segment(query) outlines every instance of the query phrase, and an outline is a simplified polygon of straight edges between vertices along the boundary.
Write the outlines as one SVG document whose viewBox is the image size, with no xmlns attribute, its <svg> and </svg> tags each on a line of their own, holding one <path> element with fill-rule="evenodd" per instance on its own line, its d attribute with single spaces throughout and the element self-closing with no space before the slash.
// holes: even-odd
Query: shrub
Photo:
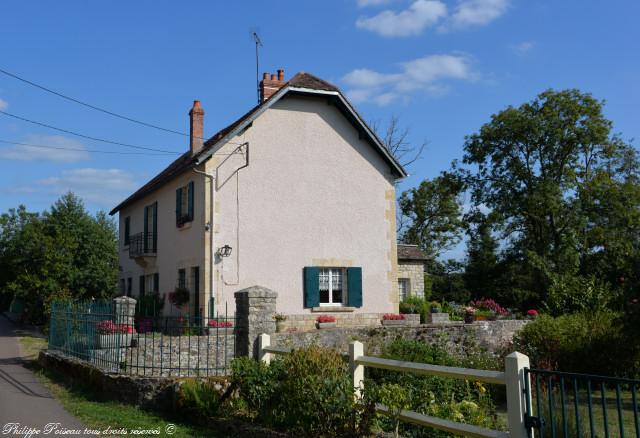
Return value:
<svg viewBox="0 0 640 438">
<path fill-rule="evenodd" d="M 481 383 L 433 376 L 424 376 L 376 369 L 372 369 L 369 374 L 376 386 L 386 388 L 387 391 L 377 395 L 384 397 L 379 401 L 384 404 L 385 393 L 397 407 L 402 406 L 411 410 L 446 419 L 493 428 L 498 427 L 497 422 L 492 415 L 494 408 L 492 397 L 499 393 Z M 464 358 L 453 356 L 443 346 L 431 345 L 416 341 L 408 341 L 399 339 L 383 348 L 383 357 L 399 360 L 450 366 L 456 366 L 481 369 L 499 369 L 497 359 L 481 352 L 472 351 Z M 403 423 L 398 426 L 400 435 L 410 437 L 448 437 L 447 433 Z M 393 415 L 389 418 L 381 417 L 381 425 L 387 430 L 395 430 L 396 424 Z M 397 385 L 408 393 L 408 406 L 403 406 L 404 398 Z M 388 393 L 392 388 L 396 388 L 393 393 Z"/>
<path fill-rule="evenodd" d="M 373 403 L 356 403 L 354 396 L 354 390 L 346 364 L 339 353 L 335 350 L 313 346 L 292 353 L 272 361 L 269 366 L 247 358 L 235 359 L 232 365 L 232 382 L 238 387 L 240 396 L 244 399 L 256 419 L 264 424 L 284 428 L 288 431 L 305 436 L 360 436 L 369 432 L 373 415 Z"/>
<path fill-rule="evenodd" d="M 420 322 L 424 324 L 427 320 L 427 315 L 429 312 L 429 302 L 422 298 L 415 296 L 410 296 L 401 301 L 399 305 L 399 309 L 400 313 L 405 314 L 420 314 Z"/>
<path fill-rule="evenodd" d="M 136 315 L 140 316 L 151 317 L 158 317 L 161 313 L 164 306 L 165 301 L 164 296 L 161 297 L 159 293 L 152 293 L 150 294 L 146 294 L 142 296 L 137 298 L 136 307 Z"/>
<path fill-rule="evenodd" d="M 177 404 L 179 409 L 187 418 L 204 420 L 215 416 L 218 412 L 221 405 L 221 397 L 220 390 L 216 388 L 218 382 L 213 379 L 207 379 L 203 381 L 191 380 L 187 380 L 182 383 L 179 391 Z"/>
<path fill-rule="evenodd" d="M 553 315 L 557 316 L 568 313 L 591 312 L 606 310 L 613 297 L 613 293 L 608 283 L 599 280 L 593 276 L 588 277 L 569 275 L 554 277 L 548 291 L 548 296 L 544 302 L 544 306 L 547 311 Z"/>
<path fill-rule="evenodd" d="M 134 333 L 134 328 L 132 325 L 124 324 L 117 324 L 112 321 L 108 320 L 104 320 L 96 323 L 96 332 L 99 334 L 113 334 L 117 333 L 124 334 L 130 334 Z"/>
<path fill-rule="evenodd" d="M 185 304 L 189 302 L 190 297 L 190 293 L 188 289 L 184 287 L 177 287 L 176 289 L 168 294 L 169 301 L 175 306 L 179 308 Z"/>
<path fill-rule="evenodd" d="M 541 315 L 521 329 L 514 338 L 514 347 L 530 357 L 533 367 L 595 374 L 632 376 L 638 374 L 638 369 L 630 365 L 628 348 L 624 347 L 623 327 L 618 314 L 608 311 L 589 313 L 578 313 L 556 317 Z"/>
</svg>

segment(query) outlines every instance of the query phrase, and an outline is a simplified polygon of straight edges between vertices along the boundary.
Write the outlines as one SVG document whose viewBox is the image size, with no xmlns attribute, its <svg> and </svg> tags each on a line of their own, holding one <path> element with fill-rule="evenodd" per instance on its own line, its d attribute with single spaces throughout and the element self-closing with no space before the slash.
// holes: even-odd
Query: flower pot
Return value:
<svg viewBox="0 0 640 438">
<path fill-rule="evenodd" d="M 486 321 L 490 318 L 488 316 L 484 315 L 476 315 L 475 317 L 475 321 Z"/>
<path fill-rule="evenodd" d="M 319 329 L 334 328 L 337 326 L 337 322 L 318 322 L 317 324 L 317 328 Z"/>
<path fill-rule="evenodd" d="M 466 313 L 464 317 L 464 322 L 467 324 L 473 323 L 475 320 L 475 315 L 471 313 Z"/>
<path fill-rule="evenodd" d="M 285 331 L 286 329 L 286 322 L 283 320 L 280 320 L 276 321 L 276 332 L 280 333 Z"/>
<path fill-rule="evenodd" d="M 407 320 L 382 320 L 382 325 L 385 326 L 396 327 L 401 326 L 405 326 L 407 322 L 405 321 Z"/>
<path fill-rule="evenodd" d="M 98 334 L 96 338 L 96 349 L 123 348 L 130 347 L 132 340 L 133 336 L 132 334 L 116 333 L 110 334 Z"/>
</svg>

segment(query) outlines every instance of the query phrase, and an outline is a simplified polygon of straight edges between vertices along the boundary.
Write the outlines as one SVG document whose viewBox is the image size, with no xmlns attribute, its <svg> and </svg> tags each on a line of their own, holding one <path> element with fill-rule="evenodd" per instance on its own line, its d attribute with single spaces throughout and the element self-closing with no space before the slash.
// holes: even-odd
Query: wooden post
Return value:
<svg viewBox="0 0 640 438">
<path fill-rule="evenodd" d="M 514 352 L 505 357 L 505 373 L 507 404 L 507 418 L 510 438 L 527 438 L 527 430 L 525 426 L 526 402 L 526 396 L 530 396 L 525 393 L 525 376 L 524 369 L 529 367 L 529 357 L 518 352 Z"/>
<path fill-rule="evenodd" d="M 359 357 L 364 356 L 364 347 L 362 343 L 358 341 L 354 341 L 349 344 L 349 364 L 353 382 L 355 393 L 356 398 L 360 399 L 362 397 L 362 393 L 364 377 L 364 365 L 360 365 L 355 362 Z"/>
<path fill-rule="evenodd" d="M 264 347 L 268 347 L 271 345 L 270 340 L 270 335 L 262 333 L 258 338 L 258 354 L 259 360 L 263 361 L 266 365 L 270 365 L 271 354 L 264 351 Z"/>
</svg>

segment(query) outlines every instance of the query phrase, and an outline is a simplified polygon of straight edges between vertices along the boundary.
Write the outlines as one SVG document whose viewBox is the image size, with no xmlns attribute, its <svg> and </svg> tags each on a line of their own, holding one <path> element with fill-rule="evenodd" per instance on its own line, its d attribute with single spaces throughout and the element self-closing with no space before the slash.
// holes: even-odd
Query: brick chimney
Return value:
<svg viewBox="0 0 640 438">
<path fill-rule="evenodd" d="M 203 129 L 204 127 L 204 111 L 202 108 L 199 100 L 195 100 L 192 108 L 189 113 L 190 119 L 190 148 L 192 155 L 196 154 L 202 149 L 204 141 L 203 137 L 204 135 Z"/>
<path fill-rule="evenodd" d="M 260 92 L 261 102 L 263 102 L 274 94 L 283 86 L 285 82 L 284 77 L 284 70 L 280 68 L 277 72 L 277 76 L 274 74 L 264 73 L 262 81 L 260 83 Z"/>
</svg>

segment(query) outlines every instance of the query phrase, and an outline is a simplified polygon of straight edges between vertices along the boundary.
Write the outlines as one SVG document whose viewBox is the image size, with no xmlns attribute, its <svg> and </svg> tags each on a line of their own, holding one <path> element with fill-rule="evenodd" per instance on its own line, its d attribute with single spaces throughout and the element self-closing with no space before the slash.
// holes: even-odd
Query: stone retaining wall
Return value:
<svg viewBox="0 0 640 438">
<path fill-rule="evenodd" d="M 293 315 L 287 315 L 287 319 L 279 323 L 282 332 L 312 331 L 316 330 L 316 319 L 321 315 L 331 315 L 336 317 L 336 327 L 341 328 L 374 327 L 380 327 L 383 317 L 383 313 L 349 313 L 328 312 L 324 313 L 301 314 Z M 407 325 L 414 327 L 420 325 L 420 315 L 416 314 L 405 315 Z"/>
<path fill-rule="evenodd" d="M 416 340 L 428 343 L 440 343 L 453 353 L 463 354 L 466 348 L 479 347 L 495 354 L 502 347 L 511 342 L 515 333 L 523 327 L 528 321 L 524 320 L 500 320 L 498 321 L 479 321 L 472 324 L 454 323 L 433 325 L 429 324 L 413 327 L 340 328 L 325 329 L 303 332 L 293 332 L 277 333 L 272 335 L 272 345 L 300 348 L 314 344 L 335 348 L 343 352 L 347 352 L 349 343 L 355 340 L 364 342 L 366 354 L 375 355 L 380 354 L 382 347 L 386 344 L 396 339 Z"/>
</svg>

